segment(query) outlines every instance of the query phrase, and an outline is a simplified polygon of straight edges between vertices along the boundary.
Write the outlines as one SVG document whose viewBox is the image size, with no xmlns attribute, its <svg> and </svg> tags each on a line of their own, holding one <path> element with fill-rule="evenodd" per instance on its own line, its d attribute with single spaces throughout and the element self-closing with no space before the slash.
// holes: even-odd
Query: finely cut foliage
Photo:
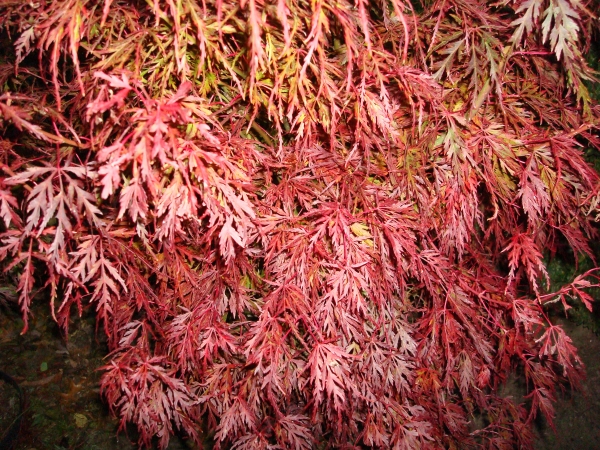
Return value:
<svg viewBox="0 0 600 450">
<path fill-rule="evenodd" d="M 583 159 L 583 148 L 599 147 L 600 106 L 587 94 L 594 75 L 585 60 L 600 4 L 585 0 L 411 1 L 233 0 L 47 0 L 17 1 L 1 0 L 0 136 L 0 255 L 3 272 L 16 283 L 26 332 L 30 306 L 40 288 L 48 292 L 51 313 L 66 333 L 73 314 L 92 306 L 111 349 L 101 382 L 102 394 L 122 424 L 137 427 L 140 445 L 166 447 L 170 436 L 179 430 L 198 442 L 213 432 L 216 448 L 246 449 L 373 448 L 532 448 L 531 422 L 540 411 L 551 423 L 556 389 L 565 381 L 577 386 L 584 369 L 570 338 L 548 316 L 544 305 L 577 297 L 592 309 L 592 297 L 584 290 L 598 283 L 593 269 L 552 293 L 545 264 L 556 252 L 593 255 L 588 242 L 597 235 L 594 223 L 600 216 L 600 179 Z M 529 395 L 522 404 L 499 395 L 498 387 L 515 371 L 524 375 Z"/>
</svg>

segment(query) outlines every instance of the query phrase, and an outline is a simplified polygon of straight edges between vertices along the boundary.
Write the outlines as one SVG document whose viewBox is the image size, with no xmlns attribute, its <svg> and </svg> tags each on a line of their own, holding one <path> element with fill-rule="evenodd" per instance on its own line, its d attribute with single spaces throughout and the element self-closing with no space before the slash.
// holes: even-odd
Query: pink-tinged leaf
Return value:
<svg viewBox="0 0 600 450">
<path fill-rule="evenodd" d="M 219 234 L 219 242 L 221 254 L 222 254 L 226 261 L 230 261 L 236 254 L 234 242 L 242 248 L 245 246 L 245 242 L 243 238 L 233 226 L 233 217 L 229 216 L 223 225 Z"/>
<path fill-rule="evenodd" d="M 20 252 L 23 242 L 23 240 L 20 231 L 16 230 L 9 230 L 1 235 L 1 241 L 2 245 L 0 247 L 0 260 L 4 260 L 8 256 L 14 257 Z"/>
<path fill-rule="evenodd" d="M 141 327 L 142 327 L 142 322 L 138 321 L 134 321 L 128 323 L 118 331 L 122 332 L 121 340 L 119 342 L 119 346 L 123 347 L 127 347 L 132 345 L 137 337 Z"/>
<path fill-rule="evenodd" d="M 97 272 L 100 265 L 96 263 L 98 259 L 98 253 L 96 247 L 100 238 L 96 236 L 92 237 L 86 237 L 79 243 L 78 250 L 69 254 L 72 256 L 72 264 L 70 270 L 74 277 L 84 283 L 91 279 Z"/>
<path fill-rule="evenodd" d="M 50 247 L 47 252 L 50 256 L 50 260 L 54 263 L 58 263 L 61 256 L 59 253 L 64 249 L 67 235 L 71 233 L 71 225 L 66 214 L 64 202 L 60 201 L 56 216 L 56 218 L 58 223 L 54 231 L 55 237 Z"/>
<path fill-rule="evenodd" d="M 524 210 L 527 214 L 529 223 L 534 224 L 544 217 L 550 207 L 551 199 L 547 187 L 540 178 L 541 177 L 529 167 L 522 172 L 518 196 L 521 200 Z"/>
<path fill-rule="evenodd" d="M 21 309 L 24 325 L 21 334 L 27 333 L 28 327 L 28 319 L 32 297 L 32 291 L 34 287 L 34 271 L 32 251 L 30 246 L 29 253 L 21 255 L 19 259 L 25 261 L 19 279 L 17 290 L 19 297 L 18 301 Z"/>
<path fill-rule="evenodd" d="M 27 130 L 35 137 L 41 140 L 48 141 L 52 141 L 51 136 L 42 129 L 39 125 L 33 124 L 27 120 L 27 116 L 18 106 L 10 106 L 0 101 L 0 111 L 1 115 L 4 119 L 9 120 L 20 130 Z"/>
<path fill-rule="evenodd" d="M 308 417 L 296 414 L 292 414 L 283 417 L 277 421 L 282 430 L 282 438 L 280 441 L 280 445 L 285 448 L 289 448 L 295 450 L 306 450 L 313 448 L 314 440 L 312 432 L 311 433 Z"/>
<path fill-rule="evenodd" d="M 107 164 L 109 165 L 104 165 L 99 168 L 98 174 L 102 177 L 100 181 L 102 187 L 101 198 L 106 199 L 112 195 L 121 184 L 121 179 L 120 177 L 121 171 L 119 167 L 113 164 Z"/>
<path fill-rule="evenodd" d="M 74 190 L 76 197 L 77 210 L 84 211 L 87 218 L 90 223 L 96 226 L 100 226 L 100 221 L 99 216 L 101 216 L 102 212 L 95 203 L 96 203 L 96 199 L 94 195 L 78 186 L 76 183 L 71 183 L 68 188 L 70 190 Z M 72 199 L 71 194 L 68 198 Z"/>
<path fill-rule="evenodd" d="M 18 208 L 18 204 L 16 198 L 8 191 L 0 188 L 0 216 L 3 220 L 7 229 L 13 222 L 15 226 L 20 227 L 21 225 L 21 219 L 14 210 Z"/>
<path fill-rule="evenodd" d="M 52 217 L 57 206 L 57 202 L 54 198 L 54 190 L 52 182 L 52 177 L 49 177 L 45 180 L 37 184 L 31 192 L 28 200 L 27 211 L 28 213 L 26 231 L 31 232 L 37 227 L 40 235 L 47 223 Z M 43 212 L 44 218 L 40 224 L 39 220 Z"/>
<path fill-rule="evenodd" d="M 23 184 L 29 181 L 33 180 L 46 173 L 55 171 L 55 169 L 51 167 L 43 167 L 35 166 L 27 169 L 9 178 L 5 179 L 5 184 L 12 185 Z"/>
<path fill-rule="evenodd" d="M 112 145 L 103 148 L 98 151 L 97 158 L 99 162 L 105 162 L 111 160 L 114 164 L 116 159 L 120 163 L 130 160 L 131 159 L 123 160 L 119 158 L 125 150 L 125 145 L 120 140 Z"/>
<path fill-rule="evenodd" d="M 268 441 L 262 433 L 258 432 L 259 433 L 255 432 L 247 434 L 243 434 L 237 440 L 236 438 L 231 447 L 231 450 L 256 450 L 269 449 L 271 446 Z"/>
<path fill-rule="evenodd" d="M 215 324 L 217 325 L 205 328 L 198 337 L 198 351 L 202 352 L 204 358 L 208 361 L 210 361 L 218 355 L 220 350 L 225 355 L 238 352 L 238 350 L 235 337 L 230 333 L 226 329 L 222 324 Z"/>
<path fill-rule="evenodd" d="M 346 398 L 347 394 L 352 392 L 352 387 L 348 382 L 348 364 L 352 357 L 341 348 L 333 344 L 317 344 L 309 355 L 307 368 L 310 368 L 310 381 L 314 385 L 316 406 L 324 400 L 324 394 L 332 403 L 333 407 L 336 411 L 340 411 L 346 402 Z"/>
<path fill-rule="evenodd" d="M 370 28 L 371 24 L 367 16 L 367 10 L 366 6 L 368 4 L 366 0 L 356 0 L 356 4 L 358 8 L 359 14 L 360 22 L 364 35 L 365 39 L 365 43 L 369 51 L 371 51 L 371 47 Z"/>
<path fill-rule="evenodd" d="M 133 222 L 136 222 L 138 218 L 144 219 L 148 211 L 148 206 L 146 193 L 143 187 L 135 177 L 121 190 L 120 199 L 120 208 L 118 216 L 119 219 L 123 217 L 127 213 Z"/>
<path fill-rule="evenodd" d="M 87 115 L 88 121 L 91 116 L 98 114 L 101 114 L 116 106 L 120 108 L 124 106 L 125 100 L 129 93 L 129 89 L 123 89 L 114 94 L 111 94 L 107 100 L 103 100 L 99 97 L 95 100 L 91 102 L 87 105 Z"/>
<path fill-rule="evenodd" d="M 95 274 L 94 280 L 91 284 L 95 288 L 89 302 L 98 301 L 96 310 L 100 312 L 101 317 L 106 320 L 109 315 L 114 311 L 113 305 L 116 299 L 121 293 L 121 289 L 127 293 L 127 288 L 123 279 L 116 268 L 108 260 L 101 256 L 96 261 L 91 268 L 89 278 L 91 274 Z"/>
<path fill-rule="evenodd" d="M 466 352 L 462 352 L 459 367 L 459 381 L 460 379 L 459 387 L 462 394 L 466 396 L 470 388 L 473 384 L 475 380 L 473 366 L 470 358 Z"/>
<path fill-rule="evenodd" d="M 577 353 L 577 350 L 573 344 L 571 339 L 560 326 L 554 325 L 550 325 L 541 337 L 535 340 L 541 344 L 539 352 L 539 356 L 556 357 L 557 362 L 563 367 L 563 373 L 566 377 L 574 367 L 579 367 L 583 364 Z"/>
<path fill-rule="evenodd" d="M 160 241 L 165 239 L 172 240 L 179 234 L 184 232 L 185 224 L 198 221 L 198 201 L 194 192 L 187 186 L 182 186 L 177 177 L 163 192 L 157 206 L 156 215 L 160 220 L 160 224 L 156 232 L 156 239 Z"/>
<path fill-rule="evenodd" d="M 209 144 L 216 146 L 220 146 L 220 142 L 217 137 L 214 136 L 211 132 L 210 127 L 206 124 L 201 123 L 197 125 L 198 131 L 201 135 L 203 137 L 207 140 Z"/>
<path fill-rule="evenodd" d="M 104 0 L 104 4 L 103 9 L 101 22 L 100 27 L 103 28 L 105 24 L 110 12 L 110 8 L 113 0 Z"/>
<path fill-rule="evenodd" d="M 584 291 L 575 287 L 575 282 L 572 288 L 572 290 L 573 294 L 579 297 L 579 299 L 583 302 L 587 309 L 591 312 L 593 311 L 593 307 L 592 305 L 594 301 L 594 299 L 591 295 Z"/>
<path fill-rule="evenodd" d="M 530 398 L 532 403 L 531 409 L 532 413 L 530 418 L 536 418 L 537 411 L 541 410 L 548 423 L 554 430 L 554 421 L 555 413 L 553 404 L 555 401 L 554 395 L 545 388 L 541 387 L 535 389 L 524 398 Z"/>
<path fill-rule="evenodd" d="M 520 2 L 515 12 L 517 14 L 523 13 L 522 16 L 512 21 L 510 25 L 516 28 L 511 38 L 511 42 L 520 45 L 523 37 L 531 33 L 540 15 L 542 3 L 536 0 L 526 0 L 521 2 Z"/>
<path fill-rule="evenodd" d="M 594 274 L 594 270 L 591 270 L 583 274 L 577 276 L 568 288 L 570 288 L 573 294 L 579 297 L 589 311 L 592 312 L 594 307 L 592 305 L 595 300 L 591 295 L 583 290 L 587 288 L 598 287 L 600 283 L 598 283 L 598 276 Z M 589 276 L 597 278 L 594 284 L 585 278 Z"/>
<path fill-rule="evenodd" d="M 482 369 L 477 376 L 477 385 L 480 389 L 484 389 L 485 387 L 489 385 L 489 382 L 491 378 L 491 373 L 489 369 L 490 368 L 484 367 Z"/>
<path fill-rule="evenodd" d="M 533 332 L 536 327 L 543 325 L 542 314 L 538 304 L 534 303 L 529 299 L 516 299 L 512 301 L 513 309 L 513 320 L 518 324 L 522 324 L 526 332 Z"/>
<path fill-rule="evenodd" d="M 247 432 L 253 430 L 256 426 L 256 420 L 255 413 L 250 409 L 250 405 L 242 398 L 238 397 L 234 398 L 232 404 L 225 410 L 221 416 L 221 421 L 218 427 L 215 436 L 215 441 L 223 441 L 230 435 L 234 436 L 238 435 L 242 432 Z"/>
<path fill-rule="evenodd" d="M 116 355 L 110 365 L 104 367 L 105 372 L 101 380 L 101 391 L 108 401 L 111 408 L 118 411 L 122 416 L 121 427 L 128 421 L 132 422 L 139 427 L 140 433 L 139 441 L 140 445 L 149 446 L 153 437 L 159 436 L 159 448 L 163 449 L 167 447 L 170 436 L 173 432 L 173 422 L 179 429 L 184 429 L 197 438 L 197 433 L 190 429 L 188 417 L 193 414 L 192 410 L 195 400 L 185 384 L 174 376 L 174 371 L 170 368 L 167 360 L 162 357 L 149 357 L 144 350 L 135 347 Z"/>
<path fill-rule="evenodd" d="M 542 255 L 534 241 L 528 234 L 521 233 L 512 237 L 511 241 L 508 245 L 502 252 L 508 252 L 509 263 L 510 271 L 508 276 L 507 287 L 511 283 L 518 268 L 524 267 L 534 292 L 538 293 L 538 286 L 537 281 L 539 276 L 543 275 L 548 286 L 550 282 L 549 277 L 542 259 Z"/>
<path fill-rule="evenodd" d="M 129 83 L 129 77 L 124 73 L 121 74 L 121 79 L 113 75 L 108 75 L 100 71 L 96 71 L 94 74 L 94 78 L 100 78 L 106 81 L 108 81 L 110 86 L 115 88 L 126 89 L 132 89 Z"/>
<path fill-rule="evenodd" d="M 190 91 L 192 87 L 192 83 L 188 81 L 186 81 L 180 85 L 176 93 L 168 100 L 167 105 L 170 105 L 175 103 L 183 99 L 187 96 Z"/>
<path fill-rule="evenodd" d="M 16 64 L 19 65 L 23 60 L 25 56 L 29 54 L 31 45 L 35 39 L 36 35 L 34 26 L 31 26 L 22 32 L 20 37 L 16 40 L 14 45 L 15 47 L 16 60 Z"/>
</svg>

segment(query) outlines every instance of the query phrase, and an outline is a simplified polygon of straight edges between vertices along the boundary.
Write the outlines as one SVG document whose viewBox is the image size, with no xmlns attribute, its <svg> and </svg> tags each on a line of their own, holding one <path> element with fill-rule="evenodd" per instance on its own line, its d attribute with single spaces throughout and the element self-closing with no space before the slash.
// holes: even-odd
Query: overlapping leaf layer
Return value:
<svg viewBox="0 0 600 450">
<path fill-rule="evenodd" d="M 588 241 L 596 236 L 593 222 L 600 213 L 599 177 L 583 158 L 583 148 L 599 146 L 600 107 L 585 88 L 594 76 L 585 61 L 599 3 L 576 0 L 423 1 L 223 0 L 35 0 L 0 2 L 0 26 L 4 34 L 0 68 L 1 174 L 0 178 L 1 254 L 3 271 L 17 282 L 25 325 L 35 291 L 43 286 L 49 292 L 52 314 L 66 332 L 74 311 L 93 306 L 112 350 L 100 385 L 103 395 L 122 423 L 137 426 L 140 445 L 165 447 L 176 429 L 200 442 L 206 430 L 214 432 L 216 447 L 242 449 L 277 448 L 308 449 L 324 443 L 333 448 L 531 448 L 531 421 L 540 410 L 551 421 L 555 390 L 563 380 L 577 385 L 583 366 L 569 337 L 548 318 L 543 305 L 578 295 L 589 308 L 593 299 L 583 290 L 597 282 L 593 270 L 551 293 L 544 258 L 565 247 L 593 257 Z M 516 369 L 523 371 L 529 393 L 526 404 L 499 396 L 498 387 Z"/>
</svg>

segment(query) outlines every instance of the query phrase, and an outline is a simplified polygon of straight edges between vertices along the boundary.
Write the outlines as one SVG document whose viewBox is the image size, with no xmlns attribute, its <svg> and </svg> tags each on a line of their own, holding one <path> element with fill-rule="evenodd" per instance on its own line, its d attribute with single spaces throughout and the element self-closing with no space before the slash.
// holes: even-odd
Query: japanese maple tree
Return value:
<svg viewBox="0 0 600 450">
<path fill-rule="evenodd" d="M 5 274 L 16 281 L 26 331 L 30 305 L 40 288 L 48 293 L 50 312 L 66 333 L 73 316 L 92 306 L 111 350 L 101 381 L 101 393 L 121 422 L 138 428 L 140 445 L 165 447 L 176 430 L 199 442 L 211 431 L 217 448 L 253 449 L 274 448 L 308 449 L 324 444 L 334 448 L 532 448 L 531 421 L 540 411 L 551 423 L 556 390 L 564 381 L 577 386 L 584 368 L 569 337 L 548 315 L 544 305 L 579 298 L 590 310 L 594 299 L 584 290 L 598 283 L 593 269 L 552 293 L 546 259 L 565 249 L 594 258 L 590 244 L 600 212 L 600 179 L 583 158 L 584 148 L 599 148 L 600 106 L 587 91 L 596 78 L 584 59 L 598 24 L 598 0 L 423 1 L 221 0 L 0 0 L 1 53 L 0 58 L 0 260 Z M 524 403 L 500 396 L 498 388 L 513 371 L 522 374 L 529 390 Z M 483 417 L 483 426 L 473 426 L 475 416 Z"/>
</svg>

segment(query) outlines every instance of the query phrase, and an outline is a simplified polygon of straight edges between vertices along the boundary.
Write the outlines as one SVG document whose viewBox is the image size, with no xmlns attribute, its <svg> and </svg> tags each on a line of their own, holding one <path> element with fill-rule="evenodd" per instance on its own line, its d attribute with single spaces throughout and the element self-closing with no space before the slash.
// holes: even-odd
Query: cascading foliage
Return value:
<svg viewBox="0 0 600 450">
<path fill-rule="evenodd" d="M 102 394 L 122 423 L 137 426 L 140 446 L 165 446 L 178 429 L 199 443 L 211 431 L 217 448 L 254 449 L 364 448 L 532 448 L 531 422 L 540 411 L 551 421 L 556 388 L 564 381 L 577 385 L 583 366 L 569 337 L 548 316 L 544 305 L 577 297 L 591 309 L 592 298 L 584 289 L 598 283 L 593 269 L 551 293 L 545 258 L 568 250 L 594 258 L 588 240 L 595 238 L 600 196 L 598 174 L 583 160 L 583 149 L 599 147 L 600 107 L 586 90 L 595 77 L 584 58 L 598 24 L 598 0 L 425 1 L 311 0 L 32 0 L 0 2 L 1 55 L 0 60 L 0 263 L 6 275 L 16 281 L 25 328 L 34 294 L 45 287 L 51 313 L 66 333 L 74 312 L 93 307 L 111 349 L 101 382 Z M 523 375 L 529 392 L 523 404 L 500 396 L 497 388 L 516 370 Z"/>
</svg>

